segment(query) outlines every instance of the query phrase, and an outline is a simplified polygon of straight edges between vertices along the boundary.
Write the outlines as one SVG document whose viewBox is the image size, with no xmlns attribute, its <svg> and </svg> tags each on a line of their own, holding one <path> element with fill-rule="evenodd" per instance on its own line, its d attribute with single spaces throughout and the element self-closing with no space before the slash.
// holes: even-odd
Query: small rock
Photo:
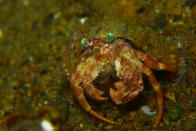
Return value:
<svg viewBox="0 0 196 131">
<path fill-rule="evenodd" d="M 55 129 L 51 122 L 47 120 L 43 120 L 40 124 L 43 130 L 44 131 L 54 131 Z"/>
<path fill-rule="evenodd" d="M 156 115 L 156 112 L 151 111 L 150 107 L 148 106 L 143 106 L 142 105 L 141 110 L 144 114 L 148 116 L 152 116 Z"/>
</svg>

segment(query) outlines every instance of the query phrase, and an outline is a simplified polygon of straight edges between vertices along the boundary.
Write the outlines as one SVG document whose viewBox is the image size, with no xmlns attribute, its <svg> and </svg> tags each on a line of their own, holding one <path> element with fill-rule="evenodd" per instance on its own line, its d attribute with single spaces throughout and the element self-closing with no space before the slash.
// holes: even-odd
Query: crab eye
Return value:
<svg viewBox="0 0 196 131">
<path fill-rule="evenodd" d="M 108 33 L 106 41 L 108 42 L 112 42 L 115 38 L 114 34 L 110 32 L 111 33 Z"/>
<path fill-rule="evenodd" d="M 86 47 L 88 47 L 90 45 L 87 38 L 83 38 L 81 41 L 81 44 Z"/>
</svg>

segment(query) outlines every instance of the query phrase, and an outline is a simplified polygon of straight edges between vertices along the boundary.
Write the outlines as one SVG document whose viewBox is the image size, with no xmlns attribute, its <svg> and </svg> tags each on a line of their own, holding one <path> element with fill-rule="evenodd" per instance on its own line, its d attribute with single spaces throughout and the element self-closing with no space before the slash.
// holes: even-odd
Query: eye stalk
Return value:
<svg viewBox="0 0 196 131">
<path fill-rule="evenodd" d="M 114 41 L 115 38 L 114 34 L 110 32 L 111 33 L 108 33 L 107 37 L 106 42 L 110 42 Z"/>
<path fill-rule="evenodd" d="M 86 47 L 93 46 L 98 46 L 103 44 L 108 45 L 108 43 L 112 42 L 116 39 L 115 38 L 114 34 L 110 32 L 110 34 L 109 32 L 105 40 L 103 39 L 90 40 L 92 39 L 83 38 L 81 41 L 81 44 Z"/>
<path fill-rule="evenodd" d="M 83 38 L 81 41 L 81 44 L 86 47 L 88 47 L 90 45 L 87 38 Z"/>
</svg>

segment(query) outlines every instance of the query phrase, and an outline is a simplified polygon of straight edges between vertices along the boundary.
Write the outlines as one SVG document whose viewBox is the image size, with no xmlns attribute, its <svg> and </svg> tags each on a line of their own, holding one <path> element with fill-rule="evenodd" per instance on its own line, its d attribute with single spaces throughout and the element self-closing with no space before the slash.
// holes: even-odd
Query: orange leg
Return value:
<svg viewBox="0 0 196 131">
<path fill-rule="evenodd" d="M 172 68 L 170 65 L 163 63 L 159 62 L 155 60 L 149 56 L 146 56 L 144 60 L 144 62 L 146 65 L 148 67 L 152 69 L 163 70 L 169 71 L 175 73 L 177 72 L 176 69 Z"/>
<path fill-rule="evenodd" d="M 136 50 L 135 49 L 134 53 L 137 58 L 143 61 L 144 61 L 145 65 L 150 68 L 153 69 L 160 70 L 164 70 L 169 71 L 175 73 L 177 72 L 176 69 L 175 69 L 169 65 L 164 63 L 159 62 L 152 57 L 140 51 Z"/>
<path fill-rule="evenodd" d="M 154 121 L 153 127 L 154 127 L 156 128 L 159 124 L 163 116 L 164 109 L 163 106 L 164 108 L 164 103 L 163 92 L 156 78 L 149 68 L 145 67 L 142 69 L 144 69 L 144 73 L 149 77 L 149 80 L 153 87 L 156 92 L 157 96 L 157 101 L 158 111 L 155 122 Z"/>
<path fill-rule="evenodd" d="M 84 90 L 86 91 L 89 96 L 97 100 L 102 101 L 106 100 L 107 98 L 102 96 L 101 97 L 102 93 L 100 90 L 96 89 L 92 83 L 86 84 L 84 81 L 83 86 Z"/>
<path fill-rule="evenodd" d="M 83 88 L 79 86 L 78 87 L 72 86 L 71 85 L 71 89 L 75 97 L 76 97 L 82 108 L 97 118 L 102 120 L 108 123 L 113 124 L 117 124 L 117 123 L 104 117 L 100 115 L 96 112 L 92 110 L 90 105 L 88 103 L 84 95 Z"/>
</svg>

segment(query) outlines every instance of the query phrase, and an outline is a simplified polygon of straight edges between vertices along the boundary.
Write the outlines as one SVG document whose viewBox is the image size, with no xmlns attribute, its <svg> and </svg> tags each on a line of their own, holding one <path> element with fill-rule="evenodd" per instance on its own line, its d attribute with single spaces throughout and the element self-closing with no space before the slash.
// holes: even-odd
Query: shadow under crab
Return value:
<svg viewBox="0 0 196 131">
<path fill-rule="evenodd" d="M 142 73 L 148 76 L 149 80 L 156 92 L 157 96 L 158 113 L 155 121 L 153 127 L 157 127 L 162 119 L 163 113 L 163 93 L 161 88 L 156 78 L 152 72 L 151 69 L 171 71 L 172 72 L 177 72 L 170 66 L 159 62 L 154 59 L 141 51 L 136 49 L 131 41 L 122 37 L 114 38 L 113 34 L 110 33 L 106 39 L 86 39 L 86 38 L 81 41 L 83 45 L 87 48 L 81 55 L 81 60 L 78 65 L 71 78 L 71 89 L 74 95 L 84 110 L 85 110 L 96 117 L 106 122 L 113 124 L 117 124 L 117 123 L 106 118 L 100 115 L 96 112 L 92 110 L 85 97 L 84 93 L 95 99 L 99 101 L 103 101 L 107 99 L 107 98 L 103 96 L 103 92 L 95 87 L 93 83 L 96 78 L 101 74 L 108 74 L 104 76 L 110 76 L 112 72 L 115 72 L 115 77 L 118 78 L 114 83 L 115 89 L 110 88 L 109 93 L 112 100 L 115 104 L 125 104 L 133 100 L 137 95 L 143 91 L 144 86 L 142 77 Z"/>
</svg>

